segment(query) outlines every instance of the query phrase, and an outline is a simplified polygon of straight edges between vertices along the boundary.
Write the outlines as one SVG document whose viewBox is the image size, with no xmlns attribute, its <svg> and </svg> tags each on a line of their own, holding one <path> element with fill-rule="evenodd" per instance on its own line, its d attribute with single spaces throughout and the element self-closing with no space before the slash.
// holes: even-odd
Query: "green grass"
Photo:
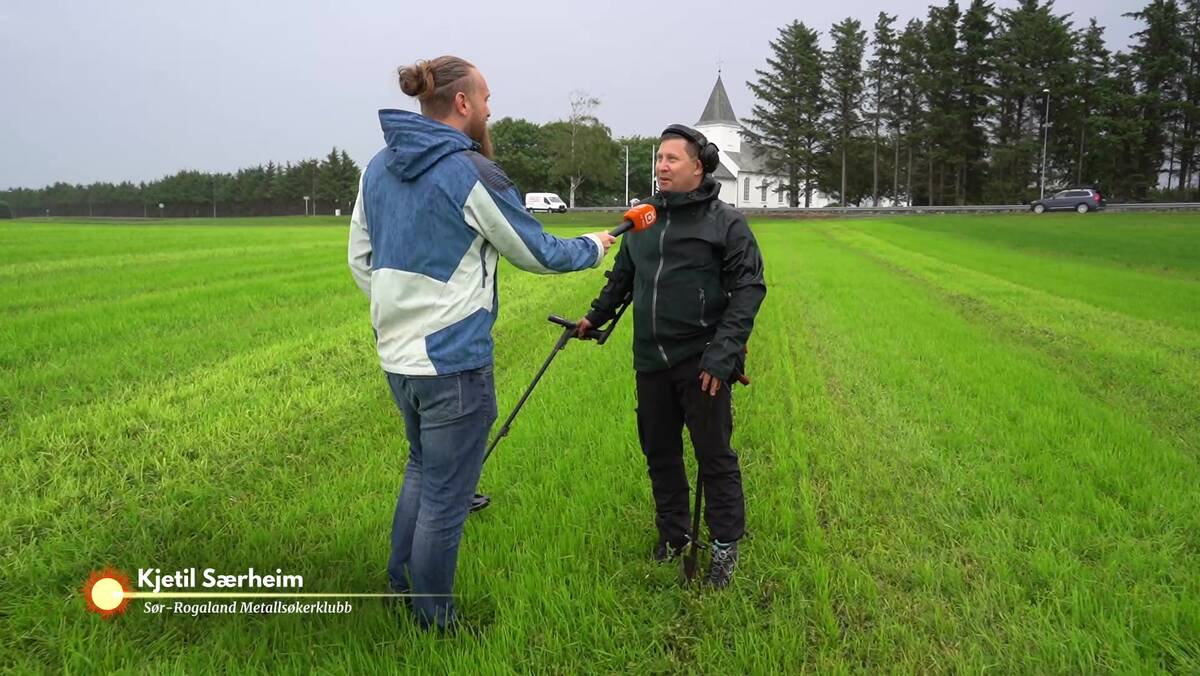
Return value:
<svg viewBox="0 0 1200 676">
<path fill-rule="evenodd" d="M 722 594 L 679 588 L 676 569 L 649 563 L 653 506 L 635 433 L 628 325 L 606 347 L 573 343 L 560 355 L 483 474 L 493 507 L 467 520 L 456 592 L 479 637 L 433 639 L 366 599 L 349 616 L 151 616 L 136 602 L 126 615 L 106 622 L 86 612 L 77 589 L 101 566 L 283 570 L 305 576 L 305 591 L 380 592 L 392 509 L 406 453 L 400 421 L 375 360 L 365 301 L 345 269 L 345 227 L 299 219 L 133 224 L 7 223 L 0 232 L 0 669 L 54 671 L 335 671 L 794 673 L 798 671 L 1199 672 L 1200 653 L 1200 215 L 988 216 L 756 223 L 770 289 L 750 346 L 751 387 L 736 391 L 736 439 L 746 484 L 749 532 L 737 581 Z M 496 373 L 501 415 L 508 412 L 558 336 L 546 314 L 579 315 L 604 279 L 600 270 L 548 279 L 505 268 L 502 273 Z M 562 235 L 612 224 L 613 214 L 545 218 Z"/>
</svg>

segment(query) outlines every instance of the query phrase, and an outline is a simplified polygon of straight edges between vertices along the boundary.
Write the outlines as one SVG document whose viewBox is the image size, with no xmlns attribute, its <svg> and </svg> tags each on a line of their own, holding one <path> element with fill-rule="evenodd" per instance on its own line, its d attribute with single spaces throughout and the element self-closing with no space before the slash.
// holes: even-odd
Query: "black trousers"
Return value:
<svg viewBox="0 0 1200 676">
<path fill-rule="evenodd" d="M 733 424 L 730 386 L 723 384 L 715 397 L 701 391 L 699 377 L 699 355 L 671 368 L 662 371 L 637 373 L 637 420 L 641 447 L 646 457 L 656 508 L 656 524 L 660 537 L 679 544 L 691 528 L 689 483 L 683 459 L 682 429 L 686 423 L 695 451 L 703 487 L 704 517 L 711 537 L 728 543 L 741 538 L 745 529 L 744 498 L 738 457 L 730 445 Z"/>
</svg>

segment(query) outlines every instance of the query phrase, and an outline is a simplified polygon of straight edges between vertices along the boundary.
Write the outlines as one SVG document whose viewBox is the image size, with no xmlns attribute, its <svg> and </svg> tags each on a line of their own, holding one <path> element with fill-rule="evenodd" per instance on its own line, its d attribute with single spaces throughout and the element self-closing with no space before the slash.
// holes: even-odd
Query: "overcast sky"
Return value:
<svg viewBox="0 0 1200 676">
<path fill-rule="evenodd" d="M 376 113 L 379 108 L 414 108 L 398 88 L 396 66 L 450 52 L 476 63 L 490 82 L 493 120 L 512 115 L 541 123 L 564 117 L 571 90 L 585 90 L 603 101 L 597 115 L 618 134 L 655 134 L 671 122 L 695 123 L 715 80 L 719 61 L 735 113 L 745 118 L 753 102 L 745 83 L 761 67 L 779 27 L 796 19 L 823 32 L 846 15 L 860 19 L 868 30 L 881 9 L 900 16 L 899 24 L 926 13 L 927 2 L 916 0 L 786 3 L 764 0 L 675 3 L 610 1 L 455 2 L 306 2 L 209 0 L 204 2 L 7 0 L 0 5 L 0 187 L 38 187 L 57 180 L 80 182 L 153 179 L 182 169 L 228 171 L 273 160 L 279 162 L 323 155 L 336 144 L 363 165 L 382 144 Z M 1120 15 L 1145 5 L 1141 0 L 1059 0 L 1054 7 L 1082 26 L 1094 15 L 1105 28 L 1110 48 L 1124 48 L 1138 24 Z M 1000 0 L 997 7 L 1014 7 L 1016 0 Z"/>
</svg>

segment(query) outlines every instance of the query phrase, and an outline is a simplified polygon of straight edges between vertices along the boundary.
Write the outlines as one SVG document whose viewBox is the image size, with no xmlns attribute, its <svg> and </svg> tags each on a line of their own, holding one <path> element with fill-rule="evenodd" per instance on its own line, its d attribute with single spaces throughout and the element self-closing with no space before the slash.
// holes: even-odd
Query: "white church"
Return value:
<svg viewBox="0 0 1200 676">
<path fill-rule="evenodd" d="M 720 185 L 719 199 L 738 208 L 788 208 L 787 192 L 780 187 L 786 184 L 786 177 L 767 172 L 765 159 L 757 149 L 742 136 L 744 128 L 734 113 L 719 73 L 717 79 L 699 120 L 692 126 L 705 135 L 706 139 L 720 149 L 720 164 L 713 175 Z M 810 207 L 823 207 L 830 203 L 829 197 L 813 190 Z M 799 197 L 799 207 L 804 208 L 804 197 L 802 192 Z"/>
</svg>

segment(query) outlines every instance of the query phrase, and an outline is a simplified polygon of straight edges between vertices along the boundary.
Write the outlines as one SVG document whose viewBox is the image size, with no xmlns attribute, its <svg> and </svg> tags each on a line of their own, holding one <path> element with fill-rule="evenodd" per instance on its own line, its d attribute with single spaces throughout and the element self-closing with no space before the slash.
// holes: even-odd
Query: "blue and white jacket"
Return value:
<svg viewBox="0 0 1200 676">
<path fill-rule="evenodd" d="M 497 313 L 496 274 L 499 254 L 523 270 L 544 274 L 574 271 L 597 266 L 605 254 L 599 240 L 589 235 L 566 240 L 545 233 L 539 222 L 525 211 L 520 195 L 501 169 L 478 152 L 480 147 L 459 130 L 415 113 L 386 109 L 378 113 L 387 146 L 376 154 L 364 171 L 351 220 L 348 253 L 349 263 L 355 282 L 369 297 L 381 366 L 387 372 L 404 375 L 440 375 L 482 367 L 493 363 L 492 329 Z"/>
</svg>

